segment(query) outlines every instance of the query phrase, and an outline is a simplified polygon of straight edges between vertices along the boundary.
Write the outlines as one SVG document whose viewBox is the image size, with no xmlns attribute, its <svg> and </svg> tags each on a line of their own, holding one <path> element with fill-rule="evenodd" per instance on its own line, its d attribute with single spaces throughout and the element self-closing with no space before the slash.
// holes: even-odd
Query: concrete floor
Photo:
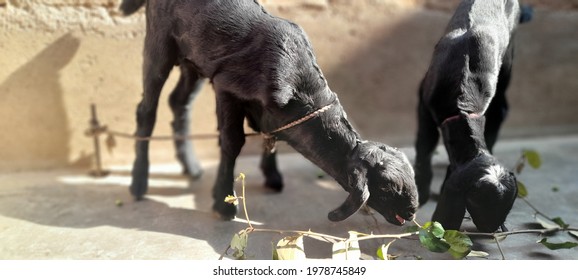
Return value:
<svg viewBox="0 0 578 280">
<path fill-rule="evenodd" d="M 221 256 L 235 233 L 247 227 L 242 219 L 226 222 L 215 219 L 211 212 L 211 189 L 215 176 L 216 162 L 204 162 L 205 174 L 202 179 L 190 182 L 180 175 L 180 168 L 176 164 L 152 165 L 149 193 L 145 201 L 134 202 L 128 192 L 130 166 L 106 167 L 113 172 L 105 178 L 93 178 L 87 175 L 87 170 L 61 170 L 42 172 L 24 172 L 0 175 L 0 259 L 8 260 L 53 259 L 175 259 L 216 260 Z M 359 213 L 343 222 L 333 223 L 327 220 L 327 213 L 343 201 L 347 194 L 330 177 L 319 178 L 320 170 L 298 154 L 287 153 L 280 156 L 280 165 L 287 186 L 282 194 L 269 194 L 262 186 L 262 177 L 258 168 L 258 158 L 253 156 L 240 157 L 236 171 L 246 173 L 246 194 L 250 218 L 256 228 L 288 230 L 308 230 L 343 237 L 351 230 L 368 233 L 402 233 L 404 228 L 387 224 L 383 218 Z M 574 227 L 578 227 L 578 178 L 578 135 L 558 137 L 502 141 L 496 146 L 495 154 L 507 166 L 514 166 L 523 148 L 534 149 L 541 153 L 543 165 L 539 170 L 526 169 L 518 178 L 527 185 L 529 193 L 528 199 L 536 208 L 552 217 L 559 217 Z M 500 243 L 507 260 L 578 260 L 578 248 L 552 251 L 535 242 L 543 238 L 534 234 L 521 234 L 508 237 Z M 432 253 L 421 247 L 415 238 L 395 242 L 388 251 L 400 259 L 452 259 L 449 254 Z M 255 232 L 250 235 L 247 253 L 250 259 L 271 259 L 271 244 L 282 238 L 280 234 Z M 521 200 L 517 200 L 506 224 L 511 231 L 538 227 L 533 217 L 534 211 Z M 308 258 L 331 258 L 331 245 L 305 237 L 305 251 Z M 445 152 L 441 148 L 435 158 L 434 192 L 438 192 L 447 162 Z M 474 239 L 474 249 L 489 252 L 488 259 L 501 259 L 501 255 L 495 243 L 486 240 Z M 375 257 L 376 249 L 387 240 L 361 241 L 361 250 L 366 258 Z M 427 204 L 419 210 L 417 220 L 422 224 L 429 220 L 436 201 Z M 567 233 L 559 233 L 548 238 L 553 241 L 578 241 Z M 412 148 L 401 148 L 412 159 L 414 155 Z M 462 229 L 472 230 L 472 224 L 466 220 Z"/>
</svg>

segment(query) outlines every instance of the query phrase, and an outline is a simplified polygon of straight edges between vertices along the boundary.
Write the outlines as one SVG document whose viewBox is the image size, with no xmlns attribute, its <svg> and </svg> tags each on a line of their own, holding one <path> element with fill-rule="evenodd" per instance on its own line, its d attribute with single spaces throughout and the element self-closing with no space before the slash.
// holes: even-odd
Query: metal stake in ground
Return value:
<svg viewBox="0 0 578 280">
<path fill-rule="evenodd" d="M 90 127 L 86 134 L 93 137 L 94 145 L 94 149 L 95 167 L 96 169 L 89 172 L 90 175 L 96 177 L 102 177 L 107 176 L 110 172 L 102 169 L 101 156 L 99 139 L 99 135 L 104 131 L 106 131 L 106 127 L 100 125 L 97 117 L 96 108 L 95 104 L 91 104 L 91 118 L 89 123 Z"/>
</svg>

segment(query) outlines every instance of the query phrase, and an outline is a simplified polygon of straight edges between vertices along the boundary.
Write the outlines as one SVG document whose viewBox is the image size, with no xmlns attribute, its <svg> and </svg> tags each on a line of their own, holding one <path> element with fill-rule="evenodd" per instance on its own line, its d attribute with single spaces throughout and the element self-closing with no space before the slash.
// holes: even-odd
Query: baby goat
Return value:
<svg viewBox="0 0 578 280">
<path fill-rule="evenodd" d="M 438 203 L 432 219 L 439 222 L 445 227 L 451 229 L 458 229 L 461 225 L 466 209 L 470 214 L 475 225 L 480 231 L 493 232 L 504 223 L 517 195 L 517 185 L 515 176 L 499 163 L 491 153 L 497 138 L 498 132 L 508 110 L 505 94 L 510 80 L 513 57 L 513 38 L 518 22 L 529 20 L 531 9 L 522 14 L 517 0 L 464 0 L 457 8 L 447 27 L 445 34 L 437 44 L 428 70 L 421 83 L 419 91 L 418 124 L 415 171 L 420 203 L 424 203 L 429 199 L 432 174 L 431 158 L 439 137 L 439 127 L 450 161 Z"/>
<path fill-rule="evenodd" d="M 213 192 L 213 208 L 223 219 L 232 219 L 238 208 L 223 201 L 225 197 L 233 194 L 234 166 L 245 140 L 243 124 L 246 118 L 251 127 L 265 135 L 269 143 L 279 140 L 285 141 L 336 180 L 349 194 L 344 203 L 328 215 L 331 221 L 341 221 L 352 215 L 366 203 L 382 215 L 391 223 L 399 225 L 413 218 L 418 205 L 413 168 L 403 153 L 380 143 L 363 141 L 348 120 L 336 94 L 331 91 L 316 61 L 310 42 L 302 29 L 292 22 L 270 15 L 255 0 L 199 0 L 177 1 L 148 0 L 146 10 L 146 34 L 144 46 L 143 97 L 137 108 L 137 136 L 148 137 L 152 133 L 160 92 L 173 66 L 180 65 L 181 77 L 170 97 L 170 103 L 175 119 L 173 123 L 174 133 L 178 135 L 188 133 L 189 103 L 199 91 L 199 86 L 203 78 L 209 78 L 216 94 L 217 112 L 221 156 Z M 148 142 L 136 142 L 136 156 L 132 173 L 131 193 L 139 200 L 146 194 L 149 168 Z M 199 165 L 190 150 L 190 143 L 176 142 L 179 158 L 191 176 L 200 175 Z M 265 154 L 262 167 L 268 182 L 275 182 L 280 187 L 280 175 L 276 168 L 274 154 Z M 128 13 L 137 10 L 144 0 L 124 0 L 121 8 Z"/>
</svg>

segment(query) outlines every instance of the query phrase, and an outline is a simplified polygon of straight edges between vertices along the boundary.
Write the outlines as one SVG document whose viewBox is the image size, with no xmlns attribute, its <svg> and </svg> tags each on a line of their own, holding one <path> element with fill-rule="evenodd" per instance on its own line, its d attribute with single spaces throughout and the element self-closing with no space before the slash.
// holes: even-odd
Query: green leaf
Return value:
<svg viewBox="0 0 578 280">
<path fill-rule="evenodd" d="M 575 247 L 578 246 L 578 243 L 572 242 L 556 243 L 552 243 L 547 241 L 547 238 L 544 238 L 537 242 L 542 244 L 546 247 L 551 250 L 566 249 L 570 249 Z"/>
<path fill-rule="evenodd" d="M 389 260 L 388 254 L 388 250 L 390 246 L 395 240 L 393 240 L 386 244 L 383 244 L 378 248 L 377 253 L 377 257 L 382 260 Z"/>
<path fill-rule="evenodd" d="M 277 259 L 280 260 L 305 260 L 306 258 L 303 241 L 303 235 L 299 235 L 297 236 L 293 236 L 285 237 L 278 242 L 276 247 Z"/>
<path fill-rule="evenodd" d="M 118 207 L 122 207 L 123 205 L 123 201 L 119 199 L 115 200 L 115 205 Z"/>
<path fill-rule="evenodd" d="M 443 238 L 445 230 L 444 229 L 442 225 L 438 222 L 427 222 L 422 228 L 432 233 L 435 237 L 439 238 Z"/>
<path fill-rule="evenodd" d="M 430 231 L 422 229 L 419 234 L 420 243 L 431 252 L 443 253 L 448 251 L 451 246 L 446 242 L 440 238 L 437 237 Z"/>
<path fill-rule="evenodd" d="M 557 218 L 553 218 L 552 221 L 557 224 L 562 228 L 565 229 L 569 227 L 569 225 L 564 222 L 560 217 L 555 217 Z"/>
<path fill-rule="evenodd" d="M 438 222 L 426 222 L 419 231 L 419 235 L 420 243 L 430 251 L 434 252 L 443 253 L 448 251 L 451 246 L 446 241 L 442 240 L 445 231 L 442 225 Z"/>
<path fill-rule="evenodd" d="M 246 230 L 242 230 L 234 235 L 231 241 L 230 246 L 234 251 L 233 252 L 233 256 L 237 259 L 244 259 L 245 257 L 245 250 L 247 246 L 248 240 L 248 234 Z"/>
<path fill-rule="evenodd" d="M 558 192 L 560 188 L 557 186 L 552 186 L 551 190 L 552 188 L 552 192 Z"/>
<path fill-rule="evenodd" d="M 383 260 L 388 260 L 387 257 L 387 253 L 389 245 L 390 244 L 382 244 L 378 249 L 376 253 L 378 258 L 378 259 Z"/>
<path fill-rule="evenodd" d="M 467 257 L 476 257 L 485 258 L 489 256 L 488 252 L 471 250 Z"/>
<path fill-rule="evenodd" d="M 461 259 L 467 256 L 471 252 L 471 248 L 473 244 L 470 238 L 466 235 L 462 233 L 455 230 L 447 230 L 444 234 L 444 238 L 446 242 L 450 244 L 449 253 L 456 259 Z"/>
<path fill-rule="evenodd" d="M 273 242 L 271 243 L 272 247 L 272 259 L 275 260 L 280 260 L 278 255 L 276 247 L 273 243 Z"/>
<path fill-rule="evenodd" d="M 359 260 L 361 257 L 361 253 L 358 241 L 347 241 L 358 238 L 355 232 L 349 231 L 349 239 L 345 241 L 341 241 L 333 244 L 332 249 L 332 260 Z"/>
<path fill-rule="evenodd" d="M 524 150 L 523 153 L 528 163 L 532 168 L 536 169 L 540 168 L 541 164 L 541 158 L 539 154 L 534 150 Z"/>
<path fill-rule="evenodd" d="M 525 197 L 529 194 L 528 193 L 526 186 L 519 180 L 517 180 L 518 193 L 518 197 L 524 198 Z"/>
<path fill-rule="evenodd" d="M 420 241 L 422 245 L 430 251 L 433 252 L 440 253 L 444 253 L 448 251 L 451 246 L 446 242 L 430 234 L 431 235 L 420 235 Z"/>
<path fill-rule="evenodd" d="M 238 199 L 237 197 L 230 195 L 228 195 L 224 200 L 225 204 L 226 203 L 232 204 L 236 206 L 239 204 Z"/>
<path fill-rule="evenodd" d="M 538 223 L 545 229 L 553 229 L 560 228 L 560 225 L 548 219 L 542 218 L 540 216 L 536 216 L 535 218 Z"/>
</svg>

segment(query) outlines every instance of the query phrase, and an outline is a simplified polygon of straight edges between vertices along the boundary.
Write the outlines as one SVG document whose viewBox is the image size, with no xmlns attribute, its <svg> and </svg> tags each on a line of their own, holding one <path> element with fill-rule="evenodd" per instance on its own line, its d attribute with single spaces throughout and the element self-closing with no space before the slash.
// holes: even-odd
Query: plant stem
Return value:
<svg viewBox="0 0 578 280">
<path fill-rule="evenodd" d="M 363 240 L 376 239 L 384 239 L 388 238 L 399 239 L 419 234 L 419 232 L 409 232 L 411 233 L 397 234 L 386 234 L 374 235 L 372 234 L 352 239 L 347 239 L 348 242 L 363 241 Z"/>
<path fill-rule="evenodd" d="M 223 260 L 224 256 L 228 254 L 227 253 L 231 247 L 230 244 L 221 255 L 218 260 Z"/>
<path fill-rule="evenodd" d="M 519 234 L 528 234 L 532 233 L 539 234 L 547 234 L 554 233 L 562 231 L 573 231 L 577 229 L 573 228 L 565 228 L 557 227 L 559 228 L 545 229 L 531 229 L 514 231 L 504 232 L 492 233 L 470 232 L 462 232 L 465 234 L 471 236 L 481 236 L 494 238 L 494 239 L 499 237 L 512 235 Z"/>
<path fill-rule="evenodd" d="M 553 220 L 551 218 L 539 210 L 525 198 L 521 198 L 525 203 L 535 211 L 535 215 L 538 214 L 544 217 L 549 220 Z"/>
<path fill-rule="evenodd" d="M 399 239 L 419 234 L 419 232 L 415 232 L 399 234 L 383 234 L 377 235 L 371 234 L 351 239 L 347 238 L 338 237 L 330 235 L 318 233 L 310 231 L 288 230 L 264 229 L 252 228 L 250 232 L 259 232 L 280 233 L 278 234 L 289 233 L 300 234 L 306 236 L 330 243 L 345 242 L 349 242 L 362 241 L 372 239 L 387 239 L 385 238 Z"/>
<path fill-rule="evenodd" d="M 246 220 L 250 229 L 253 229 L 250 218 L 249 217 L 247 209 L 246 201 L 245 188 L 246 190 L 245 183 L 245 174 L 241 172 L 237 179 L 241 179 L 242 183 L 242 199 L 244 212 Z"/>
<path fill-rule="evenodd" d="M 280 234 L 287 233 L 302 234 L 300 235 L 311 237 L 321 241 L 324 241 L 330 243 L 334 243 L 346 241 L 348 239 L 330 235 L 318 233 L 310 231 L 288 230 L 265 229 L 264 229 L 254 228 L 250 231 L 257 232 L 261 232 L 278 233 Z"/>
<path fill-rule="evenodd" d="M 494 239 L 497 245 L 499 251 L 502 257 L 502 260 L 506 260 L 504 253 L 502 249 L 498 238 L 496 237 L 494 237 Z"/>
</svg>

